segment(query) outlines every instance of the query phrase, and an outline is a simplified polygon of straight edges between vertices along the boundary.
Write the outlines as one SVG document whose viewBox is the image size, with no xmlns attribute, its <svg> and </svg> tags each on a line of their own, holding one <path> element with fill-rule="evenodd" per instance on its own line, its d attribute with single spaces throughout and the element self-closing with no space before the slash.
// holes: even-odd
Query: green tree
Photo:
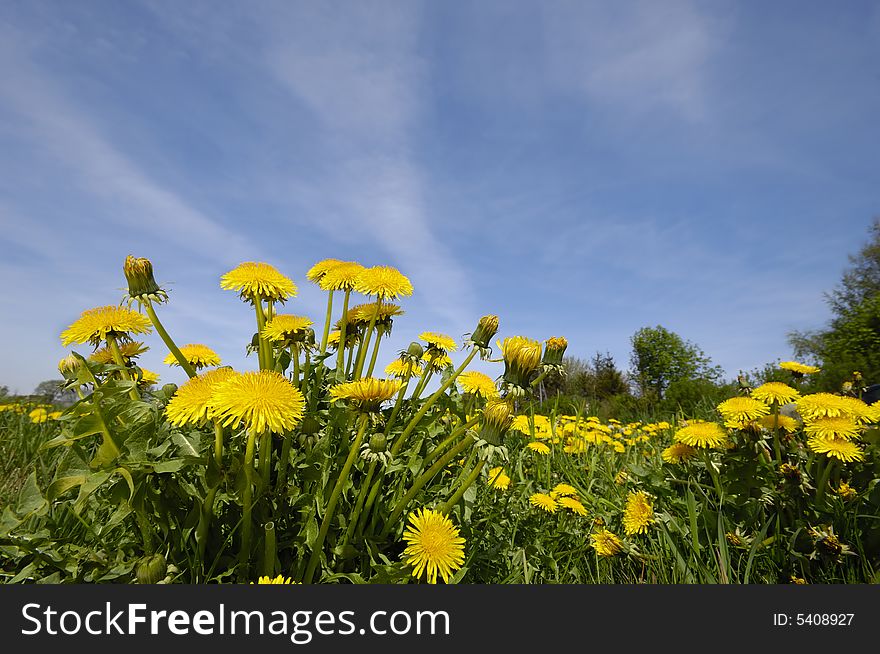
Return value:
<svg viewBox="0 0 880 654">
<path fill-rule="evenodd" d="M 631 361 L 633 378 L 642 396 L 662 399 L 669 385 L 678 381 L 700 379 L 714 382 L 721 378 L 721 370 L 716 366 L 712 366 L 711 361 L 699 347 L 663 327 L 659 326 L 640 328 L 631 338 L 632 350 Z"/>
<path fill-rule="evenodd" d="M 842 382 L 850 379 L 853 371 L 860 371 L 867 383 L 877 383 L 880 379 L 880 218 L 876 218 L 869 228 L 869 240 L 856 255 L 849 255 L 849 265 L 836 288 L 825 295 L 833 317 L 826 327 L 818 330 L 793 332 L 787 336 L 797 358 L 820 366 L 822 371 L 815 380 L 820 389 L 836 390 Z"/>
</svg>

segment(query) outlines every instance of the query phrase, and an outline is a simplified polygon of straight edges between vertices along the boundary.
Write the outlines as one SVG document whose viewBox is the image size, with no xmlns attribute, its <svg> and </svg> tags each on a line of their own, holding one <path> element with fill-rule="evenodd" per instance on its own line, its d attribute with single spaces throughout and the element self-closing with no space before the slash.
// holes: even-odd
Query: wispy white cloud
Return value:
<svg viewBox="0 0 880 654">
<path fill-rule="evenodd" d="M 659 2 L 640 0 L 633 3 L 577 2 L 548 4 L 545 8 L 545 40 L 548 50 L 548 74 L 557 84 L 586 94 L 590 100 L 627 115 L 638 115 L 664 108 L 689 121 L 698 121 L 705 117 L 707 110 L 707 68 L 719 37 L 715 24 L 697 3 L 686 0 Z"/>
<path fill-rule="evenodd" d="M 410 3 L 350 3 L 343 12 L 330 5 L 300 5 L 266 18 L 269 43 L 265 50 L 269 68 L 296 99 L 307 105 L 324 131 L 325 144 L 339 164 L 320 180 L 320 202 L 335 207 L 315 222 L 330 237 L 343 231 L 376 242 L 423 288 L 432 289 L 428 309 L 458 328 L 475 320 L 470 311 L 473 296 L 465 271 L 430 219 L 423 195 L 424 173 L 413 156 L 413 131 L 418 125 L 423 104 L 430 91 L 424 64 L 417 51 L 417 35 L 421 29 L 419 5 Z"/>
<path fill-rule="evenodd" d="M 103 205 L 110 222 L 125 229 L 131 242 L 141 238 L 151 238 L 200 255 L 210 252 L 224 261 L 236 261 L 257 256 L 257 249 L 242 235 L 225 227 L 192 206 L 177 193 L 157 183 L 129 157 L 107 140 L 92 120 L 53 83 L 52 74 L 33 63 L 24 41 L 8 28 L 3 28 L 0 43 L 0 75 L 5 81 L 0 87 L 0 100 L 7 111 L 13 113 L 30 140 L 30 146 L 56 160 L 95 199 Z"/>
</svg>

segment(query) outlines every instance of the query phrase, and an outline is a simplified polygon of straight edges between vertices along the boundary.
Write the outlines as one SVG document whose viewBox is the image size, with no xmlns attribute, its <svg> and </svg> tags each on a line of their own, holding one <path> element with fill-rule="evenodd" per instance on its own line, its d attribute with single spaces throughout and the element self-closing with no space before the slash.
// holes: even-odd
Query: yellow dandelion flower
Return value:
<svg viewBox="0 0 880 654">
<path fill-rule="evenodd" d="M 550 513 L 555 513 L 558 507 L 558 504 L 554 498 L 547 494 L 543 493 L 536 493 L 531 495 L 529 499 L 530 504 L 535 507 Z"/>
<path fill-rule="evenodd" d="M 456 341 L 449 336 L 435 332 L 425 331 L 420 334 L 419 338 L 424 341 L 430 346 L 436 349 L 446 352 L 451 351 L 455 351 L 457 347 Z"/>
<path fill-rule="evenodd" d="M 225 367 L 210 371 L 190 379 L 178 388 L 175 394 L 167 404 L 165 412 L 169 422 L 173 425 L 178 426 L 202 424 L 207 419 L 210 408 L 210 402 L 214 392 L 218 386 L 238 374 L 229 367 Z"/>
<path fill-rule="evenodd" d="M 331 270 L 344 262 L 337 259 L 329 258 L 318 262 L 309 269 L 306 274 L 306 278 L 310 281 L 317 283 Z"/>
<path fill-rule="evenodd" d="M 395 268 L 388 266 L 373 266 L 362 271 L 355 281 L 354 289 L 358 292 L 368 296 L 376 296 L 382 299 L 392 299 L 403 296 L 411 296 L 413 292 L 413 287 L 409 279 Z"/>
<path fill-rule="evenodd" d="M 122 339 L 127 339 L 130 334 L 146 334 L 151 332 L 152 327 L 148 318 L 133 310 L 120 306 L 108 305 L 87 310 L 83 312 L 79 318 L 61 333 L 61 341 L 65 347 L 73 343 L 85 344 L 89 343 L 96 347 L 110 335 Z"/>
<path fill-rule="evenodd" d="M 212 349 L 205 345 L 201 344 L 187 344 L 179 348 L 181 353 L 184 357 L 196 370 L 211 366 L 219 366 L 221 363 L 221 359 Z M 174 354 L 168 354 L 163 361 L 166 365 L 175 366 L 180 366 Z"/>
<path fill-rule="evenodd" d="M 528 415 L 519 415 L 515 417 L 511 426 L 511 429 L 515 430 L 527 435 L 527 434 L 531 433 L 532 424 Z"/>
<path fill-rule="evenodd" d="M 149 350 L 143 343 L 135 341 L 127 341 L 119 344 L 119 349 L 123 359 L 127 363 Z M 113 352 L 109 345 L 97 350 L 89 356 L 89 360 L 99 363 L 106 364 L 110 364 L 115 363 Z"/>
<path fill-rule="evenodd" d="M 29 412 L 31 413 L 28 414 L 32 423 L 37 424 L 45 423 L 48 419 L 48 413 L 45 408 L 39 407 Z"/>
<path fill-rule="evenodd" d="M 487 480 L 487 482 L 492 488 L 500 490 L 507 490 L 511 483 L 510 477 L 504 472 L 503 467 L 496 467 L 489 470 Z"/>
<path fill-rule="evenodd" d="M 422 369 L 420 365 L 413 365 L 398 358 L 392 361 L 385 369 L 385 374 L 391 377 L 406 379 L 408 377 L 420 377 L 422 374 Z"/>
<path fill-rule="evenodd" d="M 445 583 L 449 582 L 451 575 L 464 564 L 464 547 L 465 539 L 461 537 L 458 529 L 447 516 L 435 511 L 422 508 L 409 516 L 410 525 L 404 532 L 403 539 L 408 544 L 403 553 L 405 563 L 413 567 L 413 576 L 418 579 L 424 574 L 430 584 L 435 584 L 439 575 Z"/>
<path fill-rule="evenodd" d="M 790 581 L 792 584 L 799 585 L 807 585 L 808 583 L 806 579 L 795 576 L 796 575 L 791 575 L 790 577 Z"/>
<path fill-rule="evenodd" d="M 279 575 L 273 578 L 268 576 L 259 576 L 257 583 L 258 585 L 271 584 L 273 585 L 278 584 L 300 584 L 301 582 L 294 581 L 289 577 L 284 577 L 283 575 Z"/>
<path fill-rule="evenodd" d="M 306 333 L 313 323 L 313 321 L 307 317 L 299 316 L 288 314 L 280 314 L 267 321 L 261 333 L 262 337 L 273 342 L 300 341 Z"/>
<path fill-rule="evenodd" d="M 876 421 L 877 409 L 880 409 L 880 407 L 875 403 L 874 408 L 858 398 L 846 396 L 841 398 L 846 411 L 846 414 L 859 424 L 866 424 Z"/>
<path fill-rule="evenodd" d="M 523 384 L 527 383 L 528 375 L 537 368 L 541 361 L 542 351 L 542 344 L 538 341 L 519 336 L 507 337 L 498 344 L 507 368 L 506 372 L 511 373 L 513 382 Z"/>
<path fill-rule="evenodd" d="M 845 481 L 841 481 L 838 487 L 835 491 L 842 499 L 847 500 L 851 500 L 857 496 L 857 491 Z"/>
<path fill-rule="evenodd" d="M 426 369 L 434 372 L 438 372 L 444 370 L 452 365 L 452 359 L 445 353 L 441 354 L 425 352 L 422 358 Z"/>
<path fill-rule="evenodd" d="M 852 416 L 855 406 L 850 400 L 855 399 L 828 393 L 822 392 L 802 396 L 796 403 L 798 413 L 808 422 L 819 418 Z"/>
<path fill-rule="evenodd" d="M 212 395 L 208 417 L 218 419 L 223 425 L 237 427 L 241 424 L 250 431 L 260 434 L 270 431 L 281 434 L 291 430 L 303 419 L 304 399 L 302 393 L 284 376 L 273 371 L 257 371 L 235 375 L 217 386 Z"/>
<path fill-rule="evenodd" d="M 788 433 L 793 433 L 799 428 L 800 424 L 797 419 L 784 415 L 773 416 L 775 415 L 769 415 L 762 418 L 758 421 L 759 425 L 767 429 L 772 430 L 777 426 L 782 430 Z"/>
<path fill-rule="evenodd" d="M 583 516 L 587 516 L 587 511 L 583 504 L 577 499 L 572 497 L 562 496 L 557 501 L 559 505 L 564 507 L 579 515 Z"/>
<path fill-rule="evenodd" d="M 864 455 L 863 450 L 855 443 L 846 439 L 813 437 L 808 439 L 807 444 L 808 448 L 814 452 L 820 454 L 824 454 L 830 458 L 836 458 L 846 463 L 864 460 Z"/>
<path fill-rule="evenodd" d="M 579 493 L 575 488 L 568 484 L 564 483 L 559 483 L 553 488 L 551 492 L 551 496 L 557 496 L 561 497 L 565 496 L 578 497 Z"/>
<path fill-rule="evenodd" d="M 468 371 L 460 374 L 456 381 L 459 385 L 463 392 L 481 396 L 485 398 L 496 397 L 498 393 L 495 383 L 488 375 L 477 371 Z"/>
<path fill-rule="evenodd" d="M 81 364 L 80 360 L 72 354 L 70 354 L 60 360 L 57 367 L 59 372 L 63 375 L 76 372 Z M 130 343 L 124 343 L 125 346 Z"/>
<path fill-rule="evenodd" d="M 608 557 L 618 555 L 622 550 L 622 542 L 620 538 L 612 532 L 603 528 L 591 534 L 591 545 L 599 556 Z"/>
<path fill-rule="evenodd" d="M 356 262 L 346 261 L 348 262 L 342 262 L 326 270 L 318 282 L 321 289 L 326 291 L 353 290 L 358 277 L 365 269 L 362 265 Z"/>
<path fill-rule="evenodd" d="M 792 361 L 779 362 L 779 367 L 799 375 L 810 374 L 814 374 L 820 372 L 820 368 L 813 366 L 807 365 Z"/>
<path fill-rule="evenodd" d="M 711 422 L 702 422 L 692 421 L 690 424 L 676 431 L 675 436 L 675 440 L 679 442 L 693 447 L 704 448 L 715 448 L 720 446 L 727 441 L 727 434 L 717 423 Z"/>
<path fill-rule="evenodd" d="M 141 377 L 139 383 L 143 385 L 148 387 L 157 384 L 160 378 L 159 374 L 154 372 L 147 369 L 141 368 Z"/>
<path fill-rule="evenodd" d="M 527 444 L 527 446 L 530 450 L 534 451 L 539 454 L 544 455 L 549 455 L 551 451 L 549 447 L 544 443 L 536 441 L 533 441 Z"/>
<path fill-rule="evenodd" d="M 628 496 L 627 503 L 623 518 L 624 531 L 628 535 L 647 533 L 648 526 L 654 522 L 654 518 L 653 509 L 646 493 L 640 491 L 638 492 L 630 492 Z"/>
<path fill-rule="evenodd" d="M 697 455 L 697 450 L 690 445 L 680 442 L 676 442 L 662 451 L 661 456 L 662 460 L 671 464 L 680 464 L 688 461 Z"/>
<path fill-rule="evenodd" d="M 399 390 L 402 384 L 401 380 L 397 379 L 389 380 L 384 380 L 368 377 L 356 381 L 343 383 L 335 385 L 330 388 L 330 395 L 333 401 L 346 400 L 354 407 L 363 412 L 377 412 L 382 403 L 391 399 Z"/>
<path fill-rule="evenodd" d="M 770 409 L 765 403 L 749 397 L 735 397 L 720 403 L 717 408 L 725 420 L 728 427 L 738 428 L 769 413 Z"/>
<path fill-rule="evenodd" d="M 392 318 L 403 315 L 405 313 L 400 306 L 392 303 L 384 302 L 372 302 L 357 305 L 349 309 L 348 314 L 348 322 L 353 323 L 360 323 L 367 325 L 374 320 L 378 323 L 386 323 L 390 322 Z"/>
<path fill-rule="evenodd" d="M 855 421 L 848 417 L 836 417 L 832 418 L 819 418 L 810 422 L 805 425 L 805 432 L 808 437 L 829 438 L 836 438 L 850 440 L 858 438 L 860 431 L 859 425 Z"/>
<path fill-rule="evenodd" d="M 615 484 L 622 485 L 629 481 L 629 476 L 625 471 L 621 470 L 617 474 L 614 479 Z"/>
<path fill-rule="evenodd" d="M 751 392 L 751 397 L 771 405 L 775 402 L 782 405 L 792 402 L 800 397 L 800 393 L 795 389 L 781 382 L 767 382 L 755 388 Z"/>
<path fill-rule="evenodd" d="M 242 299 L 252 303 L 256 300 L 270 300 L 284 303 L 288 297 L 296 297 L 298 290 L 293 281 L 281 273 L 272 265 L 261 262 L 244 262 L 221 277 L 220 288 L 227 290 L 238 291 Z"/>
</svg>

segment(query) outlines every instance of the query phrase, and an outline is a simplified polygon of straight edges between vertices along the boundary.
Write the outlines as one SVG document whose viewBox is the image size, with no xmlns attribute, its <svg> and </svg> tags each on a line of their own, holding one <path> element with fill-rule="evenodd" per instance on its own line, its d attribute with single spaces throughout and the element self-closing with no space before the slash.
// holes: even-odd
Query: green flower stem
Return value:
<svg viewBox="0 0 880 654">
<path fill-rule="evenodd" d="M 426 456 L 423 461 L 422 465 L 425 466 L 435 460 L 445 448 L 459 437 L 462 433 L 479 423 L 480 417 L 476 417 L 458 427 L 444 440 L 439 444 L 430 452 Z"/>
<path fill-rule="evenodd" d="M 245 479 L 245 486 L 243 494 L 242 540 L 239 555 L 240 575 L 242 579 L 247 578 L 247 565 L 250 558 L 250 551 L 252 526 L 251 522 L 252 516 L 253 479 L 254 469 L 254 454 L 256 434 L 249 429 L 243 464 Z"/>
<path fill-rule="evenodd" d="M 344 297 L 343 310 L 340 328 L 340 337 L 338 346 L 336 371 L 340 382 L 342 380 L 340 377 L 343 370 L 344 356 L 346 340 L 349 301 L 351 290 L 346 288 Z"/>
<path fill-rule="evenodd" d="M 321 342 L 320 351 L 321 355 L 325 355 L 328 342 L 331 322 L 332 320 L 332 311 L 334 290 L 329 290 L 327 308 L 324 329 Z"/>
<path fill-rule="evenodd" d="M 222 468 L 222 461 L 224 437 L 224 431 L 221 423 L 217 420 L 215 420 L 214 425 L 215 436 L 214 451 L 215 461 L 219 469 Z"/>
<path fill-rule="evenodd" d="M 779 429 L 779 405 L 778 401 L 774 401 L 773 404 L 774 426 L 773 432 L 774 438 L 774 449 L 777 466 L 782 465 L 782 460 L 781 445 Z"/>
<path fill-rule="evenodd" d="M 404 443 L 411 433 L 419 423 L 430 408 L 439 398 L 471 361 L 476 353 L 477 349 L 473 349 L 461 365 L 439 389 L 430 397 L 425 402 L 418 412 L 413 418 L 400 436 L 395 440 L 390 450 L 392 457 L 396 456 L 402 448 Z M 367 501 L 366 512 L 369 512 L 373 505 L 378 494 L 382 480 L 382 475 L 374 484 Z"/>
<path fill-rule="evenodd" d="M 481 459 L 476 465 L 468 477 L 461 485 L 452 497 L 446 502 L 438 508 L 438 512 L 448 515 L 451 510 L 461 499 L 470 486 L 478 479 L 482 469 L 485 465 L 486 461 Z"/>
<path fill-rule="evenodd" d="M 417 478 L 403 498 L 397 503 L 385 525 L 380 537 L 382 540 L 386 537 L 409 503 L 433 477 L 458 455 L 474 443 L 473 437 L 468 436 L 437 461 L 425 472 Z"/>
<path fill-rule="evenodd" d="M 531 382 L 531 386 L 536 386 L 545 378 L 549 371 L 549 368 L 548 368 L 544 370 Z"/>
<path fill-rule="evenodd" d="M 113 458 L 119 457 L 121 452 L 112 435 L 106 423 L 100 403 L 97 399 L 93 398 L 92 400 L 95 408 L 104 442 L 111 448 Z M 83 366 L 83 370 L 87 372 L 96 390 L 103 385 L 91 372 L 87 366 Z"/>
<path fill-rule="evenodd" d="M 260 435 L 259 467 L 260 473 L 264 488 L 268 488 L 271 474 L 271 466 L 272 436 L 268 431 Z"/>
<path fill-rule="evenodd" d="M 816 496 L 817 504 L 821 504 L 824 500 L 825 493 L 834 463 L 834 461 L 826 456 L 819 460 L 821 461 L 820 465 L 824 466 L 818 478 L 819 480 L 816 489 Z"/>
<path fill-rule="evenodd" d="M 287 476 L 288 472 L 291 446 L 292 444 L 293 434 L 290 433 L 283 435 L 283 440 L 282 449 L 280 457 L 279 472 L 276 482 L 276 493 L 282 496 L 284 495 L 284 489 L 287 482 Z"/>
<path fill-rule="evenodd" d="M 377 307 L 369 323 L 364 341 L 363 346 L 359 352 L 354 375 L 354 380 L 360 379 L 365 361 L 366 355 L 378 316 L 382 301 L 381 298 L 377 298 Z"/>
<path fill-rule="evenodd" d="M 293 382 L 295 386 L 299 386 L 300 382 L 299 350 L 298 346 L 294 344 L 290 346 L 289 351 L 292 363 L 293 363 Z"/>
<path fill-rule="evenodd" d="M 426 413 L 455 381 L 455 380 L 471 362 L 478 349 L 473 349 L 464 361 L 433 395 L 428 398 L 392 446 L 391 453 L 393 456 L 399 453 L 409 436 L 418 425 Z"/>
<path fill-rule="evenodd" d="M 348 348 L 348 355 L 344 373 L 344 379 L 347 379 L 351 371 L 353 357 L 354 351 L 354 346 Z"/>
<path fill-rule="evenodd" d="M 217 491 L 217 486 L 208 489 L 202 509 L 199 523 L 197 529 L 197 543 L 198 547 L 199 561 L 204 562 L 204 557 L 210 524 L 213 518 L 214 505 Z M 222 469 L 222 460 L 224 433 L 223 428 L 219 421 L 214 421 L 215 438 L 214 447 L 214 459 L 218 469 Z"/>
<path fill-rule="evenodd" d="M 110 347 L 115 363 L 124 369 L 120 373 L 125 380 L 129 381 L 133 381 L 132 376 L 125 363 L 115 335 L 108 333 L 106 337 L 107 342 Z M 132 400 L 138 401 L 141 399 L 135 385 L 135 387 L 128 393 Z"/>
<path fill-rule="evenodd" d="M 371 377 L 373 373 L 377 360 L 380 344 L 382 337 L 382 333 L 377 330 L 375 343 L 370 362 L 369 366 L 365 375 L 367 377 Z"/>
<path fill-rule="evenodd" d="M 361 485 L 356 502 L 355 507 L 350 516 L 348 526 L 342 542 L 343 547 L 349 543 L 354 533 L 362 511 L 371 482 L 377 466 L 377 464 L 374 460 L 370 465 L 367 476 Z"/>
<path fill-rule="evenodd" d="M 431 357 L 426 364 L 422 375 L 410 399 L 414 401 L 420 397 L 421 393 L 427 385 L 433 375 L 434 371 L 432 365 L 433 362 L 436 357 Z"/>
<path fill-rule="evenodd" d="M 273 357 L 271 351 L 271 346 L 263 336 L 263 330 L 266 324 L 267 319 L 263 309 L 261 300 L 257 298 L 254 303 L 256 315 L 258 332 L 258 349 L 260 357 L 260 366 L 261 370 L 272 370 L 274 367 Z M 271 311 L 271 303 L 268 311 Z"/>
<path fill-rule="evenodd" d="M 154 327 L 171 353 L 176 359 L 181 367 L 190 378 L 196 377 L 197 373 L 193 367 L 183 355 L 161 323 L 150 301 L 145 299 L 142 303 Z"/>
<path fill-rule="evenodd" d="M 720 501 L 723 496 L 723 490 L 717 472 L 712 464 L 709 454 L 707 450 L 703 450 L 704 460 L 707 469 L 713 482 L 714 487 Z"/>
<path fill-rule="evenodd" d="M 309 347 L 305 345 L 304 350 L 304 369 L 303 376 L 300 387 L 301 392 L 305 395 L 307 390 L 308 385 L 311 372 L 311 359 Z"/>
<path fill-rule="evenodd" d="M 263 575 L 271 577 L 275 576 L 276 540 L 275 526 L 273 521 L 269 521 L 264 526 L 264 547 L 263 570 Z"/>
<path fill-rule="evenodd" d="M 473 463 L 477 453 L 476 449 L 471 449 L 466 460 L 465 461 L 450 487 L 456 487 L 465 476 Z"/>
<path fill-rule="evenodd" d="M 135 516 L 142 539 L 144 544 L 145 554 L 149 555 L 154 553 L 155 550 L 152 535 L 152 530 L 145 513 L 143 510 L 135 510 Z"/>
<path fill-rule="evenodd" d="M 410 362 L 407 368 L 407 374 L 399 391 L 392 411 L 386 423 L 384 433 L 386 437 L 388 436 L 402 405 L 402 401 L 405 394 L 411 378 L 410 375 L 412 367 L 412 363 Z"/>
<path fill-rule="evenodd" d="M 320 528 L 303 580 L 304 583 L 311 583 L 313 577 L 319 561 L 324 542 L 334 515 L 336 506 L 342 493 L 344 485 L 347 480 L 365 433 L 367 423 L 369 418 L 368 414 L 362 414 L 360 418 L 357 435 L 349 450 L 348 455 L 331 493 Z"/>
</svg>

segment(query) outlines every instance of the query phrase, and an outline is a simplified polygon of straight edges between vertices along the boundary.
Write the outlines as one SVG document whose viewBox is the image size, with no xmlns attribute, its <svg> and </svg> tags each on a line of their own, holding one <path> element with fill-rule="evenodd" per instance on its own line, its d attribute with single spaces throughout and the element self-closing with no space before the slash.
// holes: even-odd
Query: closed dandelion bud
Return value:
<svg viewBox="0 0 880 654">
<path fill-rule="evenodd" d="M 300 433 L 307 435 L 314 435 L 320 430 L 321 424 L 316 418 L 310 415 L 306 415 L 303 419 L 300 426 Z"/>
<path fill-rule="evenodd" d="M 60 360 L 58 365 L 58 369 L 61 374 L 65 376 L 76 373 L 82 361 L 71 354 Z"/>
<path fill-rule="evenodd" d="M 480 434 L 480 438 L 490 444 L 496 446 L 500 445 L 503 439 L 510 427 L 514 419 L 513 410 L 510 404 L 506 399 L 492 399 L 488 401 L 483 411 L 483 419 Z"/>
<path fill-rule="evenodd" d="M 387 437 L 382 433 L 374 433 L 369 441 L 369 447 L 370 451 L 377 454 L 384 452 L 387 446 Z"/>
<path fill-rule="evenodd" d="M 142 557 L 136 565 L 136 578 L 138 583 L 143 584 L 156 584 L 165 578 L 167 571 L 167 563 L 164 556 L 157 554 Z"/>
<path fill-rule="evenodd" d="M 163 395 L 170 398 L 175 395 L 179 387 L 173 383 L 168 383 L 162 386 L 162 391 Z"/>
<path fill-rule="evenodd" d="M 568 344 L 567 340 L 563 337 L 553 337 L 545 341 L 545 346 L 542 364 L 550 366 L 561 366 L 564 354 Z"/>
<path fill-rule="evenodd" d="M 166 292 L 160 288 L 154 278 L 152 264 L 148 258 L 137 258 L 129 255 L 124 262 L 123 269 L 128 285 L 128 295 L 129 301 L 137 300 L 141 302 L 152 301 L 161 303 L 167 301 L 168 297 Z"/>
<path fill-rule="evenodd" d="M 391 461 L 392 457 L 390 452 L 387 447 L 388 442 L 386 437 L 382 432 L 377 432 L 372 435 L 368 441 L 361 446 L 360 454 L 363 459 L 371 463 L 380 463 L 385 466 Z"/>
<path fill-rule="evenodd" d="M 424 349 L 420 343 L 413 341 L 406 350 L 406 354 L 410 357 L 416 360 L 421 360 L 424 354 Z"/>
<path fill-rule="evenodd" d="M 520 336 L 507 337 L 500 345 L 505 365 L 504 379 L 509 391 L 513 391 L 517 394 L 521 394 L 528 389 L 531 374 L 537 369 L 541 362 L 542 346 L 540 342 Z"/>
<path fill-rule="evenodd" d="M 497 315 L 486 315 L 479 319 L 478 325 L 470 337 L 470 342 L 481 348 L 488 348 L 491 338 L 497 333 L 499 326 L 499 319 Z"/>
</svg>

